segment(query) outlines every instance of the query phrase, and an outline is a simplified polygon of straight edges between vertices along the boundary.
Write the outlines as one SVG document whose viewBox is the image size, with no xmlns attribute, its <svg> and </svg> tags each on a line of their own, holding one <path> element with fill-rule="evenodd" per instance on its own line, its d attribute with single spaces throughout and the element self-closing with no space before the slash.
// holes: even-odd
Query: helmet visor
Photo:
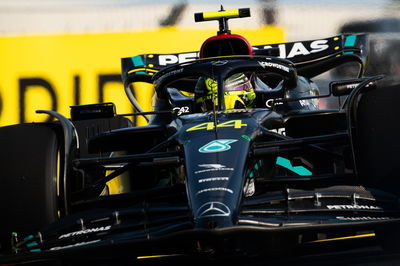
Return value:
<svg viewBox="0 0 400 266">
<path fill-rule="evenodd" d="M 243 109 L 252 107 L 255 96 L 255 94 L 251 83 L 248 77 L 242 73 L 238 73 L 231 76 L 225 80 L 224 85 L 224 97 L 225 107 L 227 110 L 236 109 Z M 197 102 L 202 104 L 204 109 L 208 111 L 215 109 L 218 105 L 218 86 L 217 81 L 211 78 L 205 78 L 204 81 L 205 94 L 197 99 Z"/>
</svg>

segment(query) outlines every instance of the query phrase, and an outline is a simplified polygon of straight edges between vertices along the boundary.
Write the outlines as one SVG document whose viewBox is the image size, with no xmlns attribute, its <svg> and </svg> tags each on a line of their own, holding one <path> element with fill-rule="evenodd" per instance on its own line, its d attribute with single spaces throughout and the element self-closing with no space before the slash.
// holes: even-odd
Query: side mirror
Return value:
<svg viewBox="0 0 400 266">
<path fill-rule="evenodd" d="M 351 79 L 338 81 L 334 81 L 329 84 L 330 90 L 334 96 L 342 96 L 350 94 L 353 89 L 354 89 L 361 83 L 366 80 L 363 78 L 360 78 L 356 79 Z M 370 82 L 366 87 L 375 86 L 375 83 Z"/>
</svg>

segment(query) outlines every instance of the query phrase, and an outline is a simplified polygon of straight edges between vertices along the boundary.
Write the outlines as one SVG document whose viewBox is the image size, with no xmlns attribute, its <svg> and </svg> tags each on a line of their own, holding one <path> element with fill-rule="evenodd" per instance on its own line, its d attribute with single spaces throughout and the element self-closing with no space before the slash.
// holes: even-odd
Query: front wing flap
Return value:
<svg viewBox="0 0 400 266">
<path fill-rule="evenodd" d="M 400 213 L 397 198 L 390 194 L 366 189 L 362 187 L 338 186 L 316 190 L 289 189 L 285 191 L 271 192 L 244 200 L 236 225 L 231 227 L 202 229 L 195 228 L 189 206 L 181 203 L 140 202 L 124 209 L 102 208 L 76 214 L 36 234 L 30 235 L 14 243 L 13 251 L 17 254 L 0 257 L 0 263 L 10 263 L 23 260 L 59 259 L 68 258 L 71 254 L 97 258 L 101 257 L 126 256 L 175 253 L 179 252 L 187 254 L 195 253 L 197 243 L 213 239 L 217 242 L 226 239 L 249 239 L 261 244 L 283 235 L 298 235 L 306 233 L 323 233 L 374 230 L 381 227 L 396 226 L 400 223 Z"/>
</svg>

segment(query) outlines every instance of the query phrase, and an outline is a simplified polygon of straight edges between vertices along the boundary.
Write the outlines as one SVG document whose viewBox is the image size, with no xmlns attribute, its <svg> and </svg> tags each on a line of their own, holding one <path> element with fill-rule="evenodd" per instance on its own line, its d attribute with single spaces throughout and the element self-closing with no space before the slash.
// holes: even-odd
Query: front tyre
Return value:
<svg viewBox="0 0 400 266">
<path fill-rule="evenodd" d="M 58 167 L 58 156 L 60 148 L 59 141 L 57 137 L 56 125 L 52 124 L 21 124 L 0 128 L 0 209 L 1 213 L 0 242 L 3 248 L 9 246 L 12 232 L 17 232 L 20 236 L 37 231 L 42 227 L 56 220 L 58 215 L 57 179 Z"/>
</svg>

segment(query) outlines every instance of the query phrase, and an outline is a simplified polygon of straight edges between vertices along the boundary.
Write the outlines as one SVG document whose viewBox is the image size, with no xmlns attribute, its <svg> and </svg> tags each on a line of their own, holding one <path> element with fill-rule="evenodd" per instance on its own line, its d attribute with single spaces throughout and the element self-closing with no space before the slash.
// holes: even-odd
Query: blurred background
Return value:
<svg viewBox="0 0 400 266">
<path fill-rule="evenodd" d="M 162 26 L 174 26 L 195 29 L 213 26 L 194 23 L 193 16 L 194 12 L 219 10 L 220 4 L 226 9 L 245 7 L 251 7 L 252 15 L 251 19 L 231 20 L 231 26 L 256 28 L 266 24 L 278 25 L 285 29 L 287 41 L 311 38 L 322 38 L 328 35 L 336 34 L 345 23 L 356 21 L 369 21 L 381 18 L 400 17 L 400 1 L 396 0 L 259 0 L 226 1 L 198 0 L 194 1 L 186 0 L 155 0 L 151 1 L 129 0 L 0 0 L 0 34 L 5 35 L 18 35 L 76 33 L 114 32 L 144 30 L 155 30 Z M 381 30 L 388 31 L 389 28 Z"/>
<path fill-rule="evenodd" d="M 216 33 L 218 26 L 217 22 L 207 22 L 195 23 L 193 17 L 194 12 L 213 11 L 219 10 L 221 4 L 227 9 L 251 7 L 251 18 L 233 19 L 229 22 L 231 32 L 243 35 L 254 45 L 313 39 L 321 39 L 345 32 L 372 32 L 370 39 L 371 49 L 370 65 L 366 74 L 385 73 L 388 77 L 386 82 L 393 82 L 400 73 L 400 1 L 392 0 L 260 0 L 222 1 L 200 0 L 195 1 L 163 0 L 144 1 L 134 0 L 0 0 L 0 125 L 24 122 L 43 121 L 48 118 L 35 115 L 36 109 L 48 109 L 60 112 L 69 117 L 69 105 L 111 101 L 116 103 L 118 113 L 132 112 L 132 108 L 125 96 L 120 78 L 120 58 L 146 53 L 172 53 L 190 51 L 198 51 L 203 41 Z M 145 101 L 151 97 L 151 93 L 136 92 L 139 101 Z M 151 109 L 151 103 L 144 103 L 146 109 Z"/>
</svg>

